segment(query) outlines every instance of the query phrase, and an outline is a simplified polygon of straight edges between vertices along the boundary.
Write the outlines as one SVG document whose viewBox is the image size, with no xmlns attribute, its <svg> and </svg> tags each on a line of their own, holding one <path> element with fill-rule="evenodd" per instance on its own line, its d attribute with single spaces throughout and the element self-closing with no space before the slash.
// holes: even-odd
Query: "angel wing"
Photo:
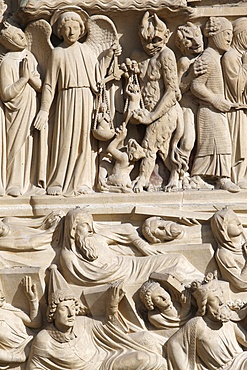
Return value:
<svg viewBox="0 0 247 370">
<path fill-rule="evenodd" d="M 25 29 L 25 34 L 27 39 L 28 45 L 28 50 L 36 57 L 38 64 L 38 70 L 40 74 L 42 81 L 44 81 L 46 70 L 47 63 L 52 50 L 54 48 L 50 40 L 51 35 L 52 33 L 52 29 L 49 23 L 42 19 L 29 23 Z"/>
<path fill-rule="evenodd" d="M 115 43 L 119 42 L 117 31 L 115 26 L 111 19 L 106 16 L 100 15 L 95 15 L 88 18 L 87 27 L 88 32 L 87 34 L 87 38 L 85 42 L 89 47 L 93 49 L 96 54 L 99 55 L 103 52 L 111 47 Z"/>
</svg>

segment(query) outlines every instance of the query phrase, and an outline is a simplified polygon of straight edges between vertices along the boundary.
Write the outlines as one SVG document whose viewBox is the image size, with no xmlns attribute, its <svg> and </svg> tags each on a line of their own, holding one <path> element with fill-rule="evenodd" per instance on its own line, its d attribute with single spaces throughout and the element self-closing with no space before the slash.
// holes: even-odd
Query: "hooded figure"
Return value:
<svg viewBox="0 0 247 370">
<path fill-rule="evenodd" d="M 216 212 L 211 221 L 211 226 L 213 234 L 218 244 L 218 248 L 216 252 L 216 259 L 220 269 L 223 278 L 231 283 L 231 287 L 235 288 L 238 291 L 247 291 L 247 265 L 246 244 L 246 240 L 241 223 L 235 213 L 229 209 L 223 209 Z"/>
</svg>

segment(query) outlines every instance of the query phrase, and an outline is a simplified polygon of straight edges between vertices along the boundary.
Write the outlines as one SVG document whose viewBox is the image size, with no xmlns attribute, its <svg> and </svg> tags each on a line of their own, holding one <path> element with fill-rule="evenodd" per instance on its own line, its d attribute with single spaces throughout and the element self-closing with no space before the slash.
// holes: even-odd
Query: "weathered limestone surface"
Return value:
<svg viewBox="0 0 247 370">
<path fill-rule="evenodd" d="M 0 0 L 0 369 L 24 370 L 222 370 L 244 370 L 247 366 L 247 247 L 247 17 L 246 1 L 146 0 L 85 0 Z"/>
</svg>

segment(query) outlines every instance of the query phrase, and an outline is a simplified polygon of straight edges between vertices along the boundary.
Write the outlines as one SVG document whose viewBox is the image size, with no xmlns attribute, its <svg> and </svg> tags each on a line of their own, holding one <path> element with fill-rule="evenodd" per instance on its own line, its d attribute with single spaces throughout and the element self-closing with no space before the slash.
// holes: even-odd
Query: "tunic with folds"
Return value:
<svg viewBox="0 0 247 370">
<path fill-rule="evenodd" d="M 219 111 L 212 106 L 212 101 L 218 99 L 224 99 L 224 85 L 220 61 L 221 57 L 217 51 L 211 48 L 207 48 L 200 58 L 203 63 L 207 65 L 207 72 L 194 79 L 191 85 L 191 92 L 200 99 L 197 120 L 197 150 L 192 170 L 192 176 L 201 175 L 213 177 L 230 177 L 231 161 L 231 141 L 226 114 Z"/>
<path fill-rule="evenodd" d="M 28 59 L 29 68 L 38 78 L 37 63 L 33 55 L 29 51 L 25 50 L 18 52 L 8 52 L 1 62 L 0 73 L 1 87 L 0 85 L 1 98 L 4 103 L 5 122 L 6 126 L 7 164 L 7 188 L 14 187 L 19 187 L 22 194 L 29 190 L 31 184 L 38 184 L 33 169 L 31 178 L 31 168 L 34 163 L 33 143 L 34 133 L 32 130 L 32 126 L 37 110 L 37 100 L 36 91 L 28 82 L 22 89 L 18 83 L 20 76 L 20 65 L 24 58 Z"/>
</svg>

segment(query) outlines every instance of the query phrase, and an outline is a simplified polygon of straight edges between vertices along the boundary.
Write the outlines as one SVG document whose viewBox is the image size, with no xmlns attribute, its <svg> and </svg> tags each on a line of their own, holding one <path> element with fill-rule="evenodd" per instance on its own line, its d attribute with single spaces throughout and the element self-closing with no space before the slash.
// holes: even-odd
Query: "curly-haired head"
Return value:
<svg viewBox="0 0 247 370">
<path fill-rule="evenodd" d="M 64 301 L 73 300 L 75 303 L 75 307 L 76 307 L 75 311 L 77 315 L 78 314 L 80 310 L 80 306 L 78 300 L 75 296 L 70 290 L 62 289 L 63 290 L 58 289 L 51 295 L 51 299 L 49 305 L 47 309 L 47 318 L 48 322 L 52 322 L 54 320 L 54 316 L 56 312 L 57 308 L 59 304 L 60 303 Z"/>
<path fill-rule="evenodd" d="M 156 282 L 148 281 L 147 282 L 143 284 L 140 290 L 139 295 L 139 296 L 141 300 L 144 304 L 148 311 L 149 310 L 154 310 L 155 307 L 151 297 L 153 291 L 154 291 L 158 288 L 160 288 L 160 284 Z"/>
<path fill-rule="evenodd" d="M 81 38 L 85 31 L 85 25 L 81 17 L 78 13 L 74 12 L 64 12 L 58 19 L 57 31 L 57 36 L 60 38 L 62 38 L 62 29 L 66 22 L 71 21 L 75 21 L 79 23 L 81 31 L 80 34 L 80 36 Z"/>
</svg>

